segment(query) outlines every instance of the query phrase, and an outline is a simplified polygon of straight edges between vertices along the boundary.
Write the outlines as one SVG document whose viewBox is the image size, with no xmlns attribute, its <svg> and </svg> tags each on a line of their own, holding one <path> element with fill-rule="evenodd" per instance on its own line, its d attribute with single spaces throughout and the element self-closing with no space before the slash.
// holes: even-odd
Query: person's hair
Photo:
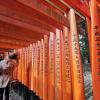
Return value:
<svg viewBox="0 0 100 100">
<path fill-rule="evenodd" d="M 10 59 L 14 60 L 12 59 L 17 60 L 19 59 L 18 52 L 14 52 L 14 50 L 10 50 L 8 53 L 9 59 Z"/>
<path fill-rule="evenodd" d="M 1 53 L 0 51 L 0 60 L 1 62 L 4 58 L 4 53 Z"/>
<path fill-rule="evenodd" d="M 19 64 L 19 53 L 18 52 L 14 53 L 13 51 L 11 55 L 9 51 L 8 53 L 8 56 L 10 60 L 16 60 L 16 63 Z"/>
<path fill-rule="evenodd" d="M 9 59 L 19 60 L 18 59 L 18 54 L 12 54 L 14 55 L 9 55 Z"/>
</svg>

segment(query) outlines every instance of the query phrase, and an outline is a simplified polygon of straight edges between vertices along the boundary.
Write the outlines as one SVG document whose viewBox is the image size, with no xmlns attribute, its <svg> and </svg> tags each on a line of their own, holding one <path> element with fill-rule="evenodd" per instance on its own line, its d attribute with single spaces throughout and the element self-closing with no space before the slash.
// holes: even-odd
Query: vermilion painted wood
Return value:
<svg viewBox="0 0 100 100">
<path fill-rule="evenodd" d="M 37 60 L 36 73 L 36 78 L 37 76 L 36 83 L 36 95 L 40 96 L 39 95 L 39 76 L 40 72 L 39 74 L 40 62 L 40 41 L 37 41 Z"/>
<path fill-rule="evenodd" d="M 18 79 L 21 83 L 21 74 L 22 62 L 22 49 L 17 50 L 19 51 L 19 58 L 20 56 L 18 67 Z"/>
<path fill-rule="evenodd" d="M 99 56 L 100 49 L 99 51 L 100 47 L 99 45 L 100 43 L 100 39 L 99 41 L 100 37 L 100 14 L 99 16 L 100 13 L 98 7 L 98 3 L 96 2 L 100 0 L 91 0 L 90 6 L 91 12 L 91 47 L 90 45 L 91 49 L 91 60 L 92 74 L 92 78 L 93 88 L 93 92 L 94 100 L 98 100 L 99 97 L 100 99 L 100 86 L 99 88 L 100 84 L 100 54 Z"/>
<path fill-rule="evenodd" d="M 81 0 L 63 0 L 67 3 L 71 6 L 71 7 L 75 9 L 80 13 L 89 18 L 90 18 L 90 10 L 89 5 L 87 5 L 84 1 L 82 4 Z M 86 0 L 89 2 L 91 0 Z"/>
<path fill-rule="evenodd" d="M 25 48 L 23 48 L 22 51 L 23 52 L 22 55 L 23 56 L 22 59 L 22 74 L 21 75 L 22 79 L 21 80 L 24 85 L 25 81 Z"/>
<path fill-rule="evenodd" d="M 38 34 L 42 35 L 42 33 L 48 34 L 50 32 L 45 30 L 44 30 L 41 25 L 41 28 L 34 26 L 36 25 L 32 26 L 34 25 L 30 25 L 26 23 L 24 23 L 22 22 L 8 17 L 1 15 L 0 16 L 0 20 L 8 23 L 16 25 L 20 27 L 28 29 L 32 31 L 33 31 L 34 34 L 38 33 Z"/>
<path fill-rule="evenodd" d="M 34 59 L 35 55 L 34 57 L 35 51 L 35 44 L 32 44 L 32 62 L 31 75 L 31 90 L 34 91 L 34 86 L 33 88 L 34 84 L 34 61 L 35 57 Z"/>
<path fill-rule="evenodd" d="M 43 33 L 48 34 L 48 31 L 47 31 L 42 28 L 37 27 L 26 23 L 24 23 L 18 20 L 16 20 L 12 18 L 2 15 L 0 15 L 0 20 L 5 22 L 19 26 L 23 28 L 29 29 L 30 30 L 34 32 L 32 33 L 41 33 L 39 34 Z"/>
<path fill-rule="evenodd" d="M 12 9 L 26 15 L 23 16 L 27 16 L 29 17 L 30 15 L 30 18 L 35 18 L 37 20 L 43 23 L 47 24 L 47 26 L 51 27 L 49 26 L 51 25 L 61 28 L 61 24 L 60 26 L 55 20 L 51 20 L 53 19 L 51 18 L 48 19 L 48 16 L 46 20 L 44 14 L 42 14 L 35 9 L 33 9 L 27 6 L 23 5 L 23 3 L 19 3 L 23 1 L 20 1 L 17 2 L 17 0 L 16 1 L 10 0 L 3 1 L 1 0 L 0 3 L 2 5 Z M 13 6 L 9 5 L 12 4 L 13 4 Z M 50 24 L 48 24 L 48 21 L 49 21 Z M 8 1 L 9 3 L 10 4 L 7 3 Z M 53 28 L 52 26 L 51 30 Z M 34 7 L 34 6 L 33 5 L 33 7 Z M 27 14 L 28 12 L 28 15 Z M 32 16 L 33 16 L 34 17 L 32 17 Z M 49 17 L 50 17 L 50 16 L 49 15 Z M 48 28 L 47 27 L 47 29 L 48 29 Z M 50 29 L 49 28 L 49 30 L 50 30 Z"/>
<path fill-rule="evenodd" d="M 39 35 L 40 34 L 36 33 L 33 31 L 27 29 L 12 25 L 13 24 L 10 24 L 0 21 L 0 34 L 5 36 L 9 36 L 16 39 L 18 39 L 22 40 L 20 39 L 31 42 L 35 42 L 35 40 L 41 39 L 43 36 L 43 34 Z"/>
<path fill-rule="evenodd" d="M 29 44 L 26 44 L 26 45 L 22 43 L 20 44 L 19 42 L 10 40 L 6 40 L 5 38 L 1 38 L 0 41 L 0 43 L 11 44 L 11 45 L 15 45 L 23 47 L 27 46 Z M 11 46 L 11 48 L 12 48 L 12 47 Z"/>
<path fill-rule="evenodd" d="M 52 25 L 56 27 L 62 28 L 61 27 L 61 26 L 59 22 L 57 23 L 56 19 L 52 16 L 51 17 L 47 15 L 47 13 L 42 11 L 41 9 L 44 8 L 48 9 L 51 6 L 46 5 L 38 3 L 41 5 L 34 5 L 31 1 L 21 0 L 16 1 L 12 0 L 0 0 L 0 19 L 3 21 L 8 22 L 5 24 L 10 23 L 14 25 L 18 25 L 16 27 L 18 26 L 22 27 L 26 29 L 30 29 L 28 30 L 23 32 L 22 31 L 19 33 L 24 33 L 24 35 L 27 34 L 25 38 L 25 36 L 22 36 L 26 41 L 26 37 L 29 42 L 30 41 L 34 39 L 30 38 L 33 34 L 31 34 L 28 40 L 28 38 L 27 38 L 29 35 L 28 33 L 31 33 L 29 30 L 32 30 L 32 33 L 35 33 L 34 34 L 34 37 L 33 38 L 37 40 L 39 37 L 40 39 L 42 35 L 40 35 L 41 33 L 42 32 L 46 34 L 48 34 L 46 30 L 51 31 L 50 30 L 54 31 L 55 29 L 50 26 Z M 82 14 L 89 17 L 89 12 L 88 7 L 87 5 L 83 3 L 83 5 L 80 1 L 74 0 L 66 0 L 64 1 L 73 7 L 77 10 L 81 12 L 82 12 Z M 66 11 L 67 7 L 66 7 L 61 3 L 58 2 L 60 1 L 54 0 L 51 1 L 60 7 L 65 11 Z M 15 34 L 15 32 L 10 32 L 11 33 L 10 35 L 11 37 L 15 37 L 19 39 L 20 38 L 21 40 L 21 36 L 19 36 L 17 35 L 19 34 Z M 36 6 L 40 6 L 42 5 L 44 6 L 40 9 L 36 8 Z M 56 13 L 61 14 L 56 8 L 54 12 L 58 12 Z M 1 31 L 0 33 L 4 34 L 3 33 L 9 32 L 8 31 L 9 30 L 5 30 L 5 32 L 2 33 L 3 32 Z M 35 25 L 36 23 L 36 26 L 32 27 L 33 23 Z M 13 33 L 16 35 L 11 35 Z M 37 36 L 35 35 L 40 34 Z M 32 17 L 33 15 L 34 17 L 34 18 Z M 49 23 L 48 25 L 48 22 L 49 20 Z M 10 29 L 13 30 L 13 29 L 14 28 Z M 15 30 L 17 31 L 19 29 Z M 28 6 L 26 5 L 29 4 Z M 42 25 L 42 30 L 41 28 Z M 37 1 L 39 0 L 35 0 Z M 33 4 L 34 6 L 33 8 Z M 46 16 L 46 20 L 45 18 Z M 43 30 L 44 28 L 45 30 Z M 19 3 L 20 2 L 22 3 Z M 28 2 L 30 3 L 27 3 Z M 11 6 L 12 5 L 14 6 Z M 33 21 L 35 22 L 32 22 Z M 38 23 L 40 24 L 37 24 Z M 2 24 L 1 25 L 2 27 Z M 7 35 L 8 37 L 8 34 Z"/>
<path fill-rule="evenodd" d="M 36 40 L 31 40 L 33 39 L 29 40 L 30 39 L 26 37 L 25 36 L 23 40 L 21 35 L 19 38 L 18 34 L 14 35 L 10 35 L 10 33 L 6 33 L 0 32 L 0 36 L 3 37 L 5 38 L 3 39 L 7 38 L 12 40 L 13 39 L 18 40 L 16 41 L 21 41 L 25 43 L 30 43 L 28 44 L 36 42 Z"/>
<path fill-rule="evenodd" d="M 70 21 L 70 35 L 69 33 L 70 39 L 69 37 L 70 45 L 70 50 L 71 60 L 71 64 L 72 68 L 71 66 L 72 70 L 72 82 L 73 96 L 73 100 L 86 100 L 85 97 L 84 82 L 83 73 L 82 64 L 80 50 L 79 46 L 79 42 L 77 28 L 76 19 L 74 9 L 70 9 L 69 15 Z"/>
<path fill-rule="evenodd" d="M 23 46 L 12 44 L 8 43 L 0 42 L 0 48 L 13 49 L 22 48 Z"/>
<path fill-rule="evenodd" d="M 72 73 L 71 69 L 72 69 L 71 63 L 70 50 L 70 46 L 69 45 L 70 41 L 68 40 L 70 40 L 69 36 L 70 32 L 68 28 L 64 26 L 63 28 L 62 43 L 62 67 L 63 65 L 62 70 L 62 80 L 63 94 L 63 100 L 72 100 L 73 95 L 72 92 Z"/>
<path fill-rule="evenodd" d="M 89 18 L 90 18 L 90 12 L 89 5 L 85 2 L 82 3 L 81 0 L 64 0 L 66 4 L 70 5 L 71 7 L 75 9 L 80 13 Z M 62 3 L 61 4 L 60 0 L 49 0 L 53 2 L 51 3 L 53 3 L 59 7 L 66 12 L 70 9 Z M 46 4 L 46 6 L 50 7 L 48 3 L 47 2 L 43 0 L 38 0 Z M 87 0 L 88 3 L 90 0 Z"/>
<path fill-rule="evenodd" d="M 24 76 L 25 74 L 24 79 L 24 85 L 27 86 L 27 72 L 28 74 L 27 65 L 27 55 L 28 51 L 27 53 L 27 47 L 25 47 L 25 60 L 24 58 L 25 62 L 25 71 Z"/>
<path fill-rule="evenodd" d="M 29 42 L 27 42 L 25 41 L 12 38 L 11 37 L 3 36 L 0 35 L 0 41 L 3 41 L 5 43 L 9 43 L 21 46 L 27 46 L 31 43 Z"/>
<path fill-rule="evenodd" d="M 39 93 L 40 99 L 43 99 L 43 57 L 44 53 L 43 55 L 44 47 L 43 48 L 44 44 L 44 41 L 45 40 L 41 39 L 40 48 L 40 67 L 39 71 L 40 69 L 39 73 L 40 71 L 39 77 L 40 75 L 39 81 L 40 79 L 39 86 Z"/>
<path fill-rule="evenodd" d="M 62 63 L 62 45 L 61 34 L 62 36 L 61 30 L 57 29 L 56 30 L 56 38 L 55 42 L 56 40 L 55 45 L 55 100 L 63 100 L 62 93 L 63 93 L 62 90 L 62 66 L 63 68 Z"/>
<path fill-rule="evenodd" d="M 28 70 L 28 86 L 30 90 L 31 88 L 31 76 L 32 64 L 32 45 L 29 45 L 29 51 L 28 55 L 29 57 Z"/>
<path fill-rule="evenodd" d="M 10 51 L 10 49 L 4 48 L 0 48 L 0 52 L 5 52 Z"/>
<path fill-rule="evenodd" d="M 39 15 L 39 17 L 37 16 L 37 18 L 38 18 L 45 21 L 46 22 L 47 22 L 52 25 L 60 27 L 58 26 L 61 26 L 57 23 L 60 23 L 64 25 L 69 26 L 68 21 L 68 20 L 66 17 L 65 19 L 63 15 L 61 19 L 58 18 L 58 16 L 61 14 L 56 12 L 57 11 L 53 11 L 55 12 L 51 14 L 50 15 L 48 10 L 50 8 L 46 8 L 48 7 L 44 5 L 43 4 L 38 2 L 38 0 L 31 1 L 23 0 L 16 0 L 19 2 L 27 6 L 28 7 L 32 8 L 36 14 L 36 15 L 33 16 L 35 17 L 37 15 Z M 55 13 L 58 14 L 58 15 L 56 18 L 54 14 Z M 45 18 L 46 15 L 46 20 Z"/>
<path fill-rule="evenodd" d="M 63 12 L 59 10 L 55 7 L 51 5 L 47 2 L 44 0 L 38 0 L 38 2 L 40 2 L 44 4 L 48 7 L 61 14 L 63 14 Z M 66 11 L 70 8 L 67 8 L 66 6 L 59 2 L 59 0 L 49 0 L 53 2 L 51 3 L 53 3 L 60 8 L 65 11 Z"/>
<path fill-rule="evenodd" d="M 49 44 L 49 66 L 48 75 L 49 73 L 48 78 L 48 100 L 55 100 L 55 33 L 51 32 L 50 31 Z"/>
<path fill-rule="evenodd" d="M 37 62 L 38 64 L 37 59 L 37 51 L 38 53 L 37 45 L 37 41 L 35 44 L 35 57 L 34 62 L 35 60 L 34 71 L 34 91 L 36 94 L 36 90 L 37 78 Z"/>
<path fill-rule="evenodd" d="M 34 64 L 34 85 L 33 83 L 34 87 L 34 91 L 36 94 L 36 86 L 37 76 L 36 75 L 37 71 L 37 67 L 36 69 L 37 65 L 37 43 L 35 43 L 35 53 L 34 57 L 35 55 Z"/>
<path fill-rule="evenodd" d="M 27 50 L 27 87 L 30 88 L 29 86 L 30 86 L 29 74 L 30 72 L 30 63 L 29 65 L 30 61 L 30 47 L 28 45 Z"/>
<path fill-rule="evenodd" d="M 33 42 L 31 42 L 26 40 L 13 38 L 14 37 L 7 36 L 3 34 L 0 34 L 0 38 L 3 39 L 5 39 L 13 41 L 15 40 L 16 41 L 19 43 L 21 43 L 21 45 L 26 45 L 26 46 L 30 44 L 31 43 Z"/>
<path fill-rule="evenodd" d="M 39 18 L 38 20 L 33 17 L 35 16 L 30 16 L 27 14 L 22 14 L 22 13 L 17 11 L 13 9 L 8 8 L 2 5 L 0 5 L 0 15 L 5 17 L 6 15 L 6 17 L 14 19 L 14 20 L 23 22 L 23 23 L 35 26 L 49 31 L 54 31 L 54 28 L 47 24 L 42 21 L 39 21 Z M 13 23 L 14 25 L 17 23 Z M 2 19 L 0 19 L 0 20 L 4 20 Z M 8 12 L 10 13 L 7 13 Z M 23 27 L 24 27 L 24 26 L 23 25 Z"/>
<path fill-rule="evenodd" d="M 89 41 L 88 40 L 89 44 L 89 51 L 91 52 L 91 20 L 88 18 L 86 18 L 87 28 L 88 35 L 88 39 Z M 91 54 L 92 53 L 90 53 L 90 54 Z"/>
<path fill-rule="evenodd" d="M 36 14 L 33 9 L 30 8 L 17 2 L 18 1 L 8 0 L 3 1 L 1 0 L 0 3 L 0 7 L 1 11 L 0 9 L 0 15 L 7 15 L 5 16 L 10 17 L 16 20 L 18 20 L 25 23 L 29 23 L 28 24 L 37 26 L 41 28 L 41 27 L 46 30 L 50 31 L 54 31 L 54 28 L 47 23 L 48 22 L 44 23 L 46 22 L 42 20 L 40 20 L 39 15 Z M 13 6 L 10 5 L 13 4 Z M 6 3 L 9 2 L 11 3 Z M 13 24 L 15 24 L 14 22 Z M 10 13 L 7 13 L 8 12 Z"/>
<path fill-rule="evenodd" d="M 49 62 L 48 57 L 49 59 L 49 37 L 46 35 L 44 35 L 44 45 L 43 58 L 43 100 L 48 100 L 48 72 Z"/>
<path fill-rule="evenodd" d="M 22 48 L 22 51 L 21 56 L 22 54 L 21 61 L 21 66 L 20 71 L 21 71 L 20 75 L 22 84 L 25 84 L 23 82 L 24 78 L 23 80 L 24 67 L 24 48 Z"/>
</svg>

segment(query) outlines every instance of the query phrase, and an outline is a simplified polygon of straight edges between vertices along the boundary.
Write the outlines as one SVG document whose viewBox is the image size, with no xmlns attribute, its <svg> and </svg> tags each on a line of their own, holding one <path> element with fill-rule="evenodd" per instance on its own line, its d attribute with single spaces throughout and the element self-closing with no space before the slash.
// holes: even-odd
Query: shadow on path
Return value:
<svg viewBox="0 0 100 100">
<path fill-rule="evenodd" d="M 19 82 L 15 82 L 17 83 L 12 83 L 10 93 L 10 100 L 42 100 L 40 99 L 38 98 L 40 97 L 36 96 L 36 95 L 33 91 L 29 90 L 28 89 L 28 88 Z"/>
</svg>

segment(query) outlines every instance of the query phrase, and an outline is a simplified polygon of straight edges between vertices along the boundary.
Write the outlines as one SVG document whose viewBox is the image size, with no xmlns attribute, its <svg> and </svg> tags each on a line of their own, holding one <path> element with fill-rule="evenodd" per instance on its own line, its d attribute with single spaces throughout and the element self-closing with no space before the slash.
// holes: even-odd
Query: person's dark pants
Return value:
<svg viewBox="0 0 100 100">
<path fill-rule="evenodd" d="M 9 91 L 9 86 L 8 86 L 4 88 L 0 88 L 0 100 L 3 100 L 3 95 L 5 90 L 5 100 L 9 100 L 9 95 L 10 89 Z"/>
</svg>

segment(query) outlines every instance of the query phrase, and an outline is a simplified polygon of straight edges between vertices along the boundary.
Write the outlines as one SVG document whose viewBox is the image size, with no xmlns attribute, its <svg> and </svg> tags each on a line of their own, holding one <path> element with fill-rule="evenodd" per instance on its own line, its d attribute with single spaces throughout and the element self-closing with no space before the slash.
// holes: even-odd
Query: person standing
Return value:
<svg viewBox="0 0 100 100">
<path fill-rule="evenodd" d="M 0 61 L 0 100 L 4 100 L 3 98 L 3 94 L 5 90 L 5 100 L 10 100 L 9 99 L 9 91 L 10 93 L 9 85 L 12 80 L 13 80 L 12 75 L 14 68 L 17 66 L 18 62 L 18 55 L 15 51 L 11 51 L 7 53 L 6 54 L 6 55 L 4 59 L 5 60 Z"/>
</svg>

